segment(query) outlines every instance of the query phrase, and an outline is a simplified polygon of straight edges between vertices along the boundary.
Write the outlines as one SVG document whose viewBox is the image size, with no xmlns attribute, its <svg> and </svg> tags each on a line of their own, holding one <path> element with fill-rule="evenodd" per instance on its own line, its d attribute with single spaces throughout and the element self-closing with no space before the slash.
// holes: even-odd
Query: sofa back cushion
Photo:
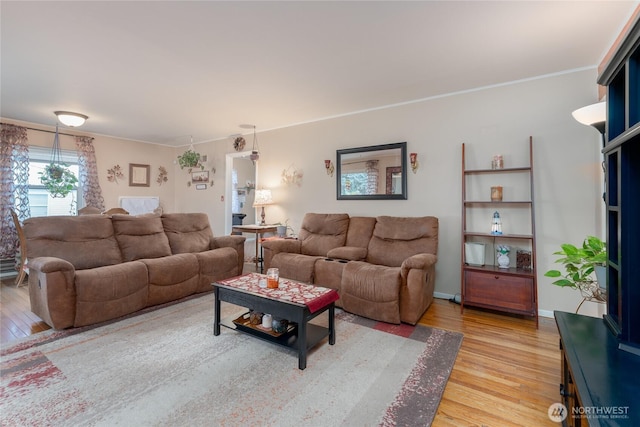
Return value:
<svg viewBox="0 0 640 427">
<path fill-rule="evenodd" d="M 207 214 L 203 213 L 173 213 L 171 214 L 163 214 L 161 218 L 164 230 L 169 242 L 172 254 L 189 253 L 193 253 L 205 251 L 210 249 L 210 244 L 213 234 L 209 222 Z"/>
<path fill-rule="evenodd" d="M 367 262 L 374 264 L 396 267 L 400 266 L 404 260 L 415 254 L 424 253 L 437 254 L 438 238 L 438 218 L 429 216 L 423 217 L 401 217 L 379 216 L 376 220 L 376 224 L 373 231 L 373 235 L 369 243 L 367 257 Z"/>
<path fill-rule="evenodd" d="M 172 255 L 168 239 L 164 231 L 163 225 L 160 215 L 154 214 L 135 216 L 120 214 L 116 214 L 112 216 L 112 221 L 116 239 L 119 245 L 124 261 L 131 261 L 140 259 L 157 258 Z"/>
<path fill-rule="evenodd" d="M 348 214 L 329 214 L 307 213 L 304 217 L 301 225 L 301 229 L 298 236 L 301 241 L 301 253 L 306 255 L 321 256 L 326 256 L 328 251 L 333 248 L 346 245 L 345 244 L 349 222 L 349 218 Z"/>
<path fill-rule="evenodd" d="M 371 238 L 376 222 L 376 217 L 350 217 L 346 241 L 346 246 L 355 247 L 367 248 Z"/>
<path fill-rule="evenodd" d="M 114 234 L 111 218 L 103 215 L 84 215 L 82 216 L 63 216 L 35 217 L 25 220 L 23 229 L 27 240 L 27 253 L 29 258 L 34 258 L 47 256 L 60 258 L 69 262 L 77 269 L 86 269 L 122 263 L 122 256 Z"/>
</svg>

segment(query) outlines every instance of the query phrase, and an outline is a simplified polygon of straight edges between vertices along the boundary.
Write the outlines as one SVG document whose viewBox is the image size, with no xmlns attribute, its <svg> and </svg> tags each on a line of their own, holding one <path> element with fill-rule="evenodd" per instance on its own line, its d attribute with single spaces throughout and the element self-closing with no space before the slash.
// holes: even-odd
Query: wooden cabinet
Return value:
<svg viewBox="0 0 640 427">
<path fill-rule="evenodd" d="M 467 305 L 534 317 L 538 326 L 537 285 L 536 272 L 533 170 L 533 139 L 529 136 L 529 164 L 513 167 L 490 169 L 467 169 L 465 155 L 465 144 L 462 144 L 462 216 L 461 311 Z M 477 197 L 469 188 L 478 186 L 476 181 L 488 177 L 510 183 L 511 197 L 508 193 L 502 201 L 491 197 L 491 186 L 483 190 L 487 197 Z M 489 214 L 492 210 L 510 213 L 509 217 L 520 221 L 518 232 L 507 232 L 503 234 L 491 234 Z M 465 254 L 465 244 L 478 244 L 485 248 L 485 261 L 480 265 L 468 263 Z M 511 260 L 508 268 L 499 267 L 495 254 L 498 245 L 505 245 L 511 248 L 509 255 Z M 523 266 L 516 263 L 517 249 L 524 251 L 529 260 L 528 265 Z M 481 230 L 479 224 L 485 225 L 485 229 Z"/>
</svg>

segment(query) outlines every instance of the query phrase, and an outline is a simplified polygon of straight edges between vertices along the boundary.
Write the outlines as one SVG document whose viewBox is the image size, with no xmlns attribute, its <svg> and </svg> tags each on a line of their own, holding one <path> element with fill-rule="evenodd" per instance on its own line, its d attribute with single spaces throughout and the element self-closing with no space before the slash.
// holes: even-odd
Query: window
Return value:
<svg viewBox="0 0 640 427">
<path fill-rule="evenodd" d="M 64 198 L 53 198 L 40 182 L 40 176 L 38 173 L 43 171 L 44 167 L 51 162 L 51 150 L 38 147 L 29 147 L 29 204 L 32 217 L 62 215 L 76 215 L 82 192 L 77 187 Z M 76 152 L 67 150 L 61 150 L 61 161 L 65 163 L 74 174 L 79 178 L 79 172 L 78 157 Z"/>
</svg>

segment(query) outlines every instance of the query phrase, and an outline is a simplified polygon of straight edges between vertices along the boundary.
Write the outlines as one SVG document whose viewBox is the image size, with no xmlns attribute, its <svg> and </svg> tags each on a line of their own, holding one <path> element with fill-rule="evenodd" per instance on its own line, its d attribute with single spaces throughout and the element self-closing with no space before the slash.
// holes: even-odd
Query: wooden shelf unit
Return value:
<svg viewBox="0 0 640 427">
<path fill-rule="evenodd" d="M 534 195 L 533 158 L 533 139 L 529 137 L 529 166 L 494 169 L 466 169 L 465 144 L 462 144 L 462 215 L 461 264 L 461 312 L 467 305 L 510 313 L 534 317 L 538 328 L 538 298 L 537 294 Z M 499 201 L 467 199 L 467 180 L 479 175 L 506 175 L 514 174 L 527 174 L 530 198 L 526 200 L 507 200 Z M 494 260 L 482 266 L 465 264 L 465 244 L 472 241 L 490 245 L 490 252 L 495 254 L 496 244 L 508 244 L 515 241 L 525 242 L 526 247 L 531 253 L 531 269 L 524 269 L 511 267 L 507 269 L 497 267 Z M 470 229 L 468 220 L 474 209 L 480 208 L 511 209 L 527 209 L 531 234 L 525 233 L 494 235 L 489 232 Z M 515 259 L 516 252 L 510 252 L 510 258 Z M 487 227 L 490 222 L 487 217 Z"/>
</svg>

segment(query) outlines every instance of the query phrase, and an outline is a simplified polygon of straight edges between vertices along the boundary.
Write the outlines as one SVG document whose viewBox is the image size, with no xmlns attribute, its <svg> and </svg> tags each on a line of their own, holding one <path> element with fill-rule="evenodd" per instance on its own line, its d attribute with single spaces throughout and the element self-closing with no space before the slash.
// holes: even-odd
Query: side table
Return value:
<svg viewBox="0 0 640 427">
<path fill-rule="evenodd" d="M 262 272 L 263 269 L 262 258 L 259 251 L 260 236 L 269 233 L 276 233 L 278 227 L 274 225 L 238 225 L 236 226 L 232 226 L 232 232 L 246 233 L 255 234 L 255 262 L 256 272 Z"/>
</svg>

